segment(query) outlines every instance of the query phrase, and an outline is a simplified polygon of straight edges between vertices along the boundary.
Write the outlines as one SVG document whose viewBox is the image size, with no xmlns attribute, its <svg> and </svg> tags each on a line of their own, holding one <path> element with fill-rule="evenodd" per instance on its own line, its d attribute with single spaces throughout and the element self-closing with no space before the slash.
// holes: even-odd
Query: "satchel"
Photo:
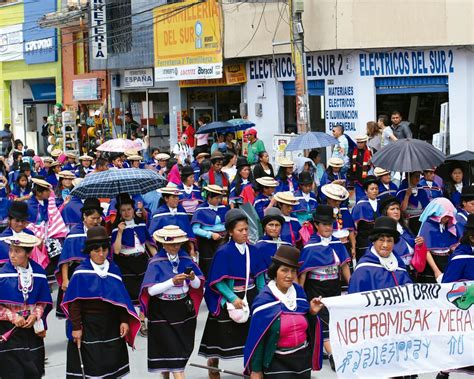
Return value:
<svg viewBox="0 0 474 379">
<path fill-rule="evenodd" d="M 246 253 L 246 272 L 245 291 L 243 301 L 244 304 L 242 309 L 236 309 L 234 305 L 230 302 L 226 302 L 226 307 L 230 317 L 234 322 L 239 323 L 246 323 L 250 316 L 250 309 L 248 305 L 247 298 L 247 292 L 249 279 L 250 269 L 250 255 L 248 246 L 246 246 L 245 255 Z"/>
<path fill-rule="evenodd" d="M 426 266 L 427 260 L 427 251 L 428 251 L 426 246 L 424 243 L 421 245 L 415 245 L 414 250 L 414 254 L 412 259 L 411 264 L 416 271 L 420 273 L 424 271 Z"/>
</svg>

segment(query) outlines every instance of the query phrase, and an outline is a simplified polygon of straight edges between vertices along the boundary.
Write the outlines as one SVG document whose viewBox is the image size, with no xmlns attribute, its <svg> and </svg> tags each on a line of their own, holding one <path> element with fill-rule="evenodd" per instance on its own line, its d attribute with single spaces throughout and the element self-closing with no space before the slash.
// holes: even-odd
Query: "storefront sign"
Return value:
<svg viewBox="0 0 474 379">
<path fill-rule="evenodd" d="M 401 50 L 399 51 L 383 52 L 363 53 L 359 53 L 360 76 L 398 76 L 421 75 L 442 75 L 454 73 L 454 54 L 452 50 L 427 50 L 411 51 Z"/>
<path fill-rule="evenodd" d="M 184 80 L 179 83 L 180 87 L 200 87 L 225 86 L 236 85 L 246 83 L 247 79 L 245 65 L 241 63 L 242 64 L 224 65 L 224 74 L 222 78 L 218 79 L 206 79 L 188 80 Z"/>
<path fill-rule="evenodd" d="M 20 24 L 5 27 L 0 29 L 0 61 L 14 61 L 23 59 L 23 26 Z"/>
<path fill-rule="evenodd" d="M 24 59 L 27 64 L 34 64 L 52 62 L 56 62 L 58 57 L 56 28 L 40 28 L 31 26 L 37 24 L 38 16 L 54 12 L 57 10 L 57 0 L 43 0 L 41 1 L 25 1 L 24 4 L 24 52 Z"/>
<path fill-rule="evenodd" d="M 357 129 L 357 123 L 359 118 L 356 89 L 357 87 L 350 85 L 338 85 L 338 79 L 327 79 L 325 87 L 325 117 L 328 130 L 332 130 L 335 125 L 343 125 L 345 132 L 355 132 Z"/>
<path fill-rule="evenodd" d="M 124 70 L 124 88 L 142 88 L 153 87 L 154 85 L 153 72 L 153 68 L 148 69 Z"/>
<path fill-rule="evenodd" d="M 474 281 L 445 284 L 413 284 L 343 296 L 327 298 L 323 300 L 330 313 L 330 328 L 331 342 L 338 378 L 371 378 L 394 377 L 438 371 L 473 365 L 474 327 Z"/>
<path fill-rule="evenodd" d="M 202 79 L 222 78 L 222 51 L 221 26 L 221 15 L 220 8 L 216 0 L 210 0 L 203 2 L 196 0 L 185 0 L 175 4 L 162 6 L 154 9 L 154 31 L 155 81 Z"/>
<path fill-rule="evenodd" d="M 90 39 L 92 47 L 92 59 L 107 59 L 107 35 L 106 12 L 106 0 L 90 0 L 91 14 L 91 20 Z"/>
<path fill-rule="evenodd" d="M 98 84 L 99 79 L 95 78 L 91 79 L 81 79 L 73 80 L 73 101 L 83 101 L 98 100 L 100 97 L 99 85 Z"/>
</svg>

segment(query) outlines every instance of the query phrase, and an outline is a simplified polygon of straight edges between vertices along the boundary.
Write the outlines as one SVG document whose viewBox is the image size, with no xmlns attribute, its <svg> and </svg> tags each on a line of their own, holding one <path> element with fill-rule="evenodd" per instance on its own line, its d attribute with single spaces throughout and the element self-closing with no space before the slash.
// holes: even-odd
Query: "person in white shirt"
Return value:
<svg viewBox="0 0 474 379">
<path fill-rule="evenodd" d="M 185 134 L 183 134 L 180 141 L 174 147 L 172 152 L 179 163 L 184 165 L 186 161 L 187 160 L 190 164 L 193 160 L 192 148 L 187 144 L 188 136 Z"/>
</svg>

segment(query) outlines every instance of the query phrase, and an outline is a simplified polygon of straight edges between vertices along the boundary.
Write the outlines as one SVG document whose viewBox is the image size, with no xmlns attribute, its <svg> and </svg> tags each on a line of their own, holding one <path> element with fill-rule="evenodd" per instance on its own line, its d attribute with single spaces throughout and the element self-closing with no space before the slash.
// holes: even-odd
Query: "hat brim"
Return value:
<svg viewBox="0 0 474 379">
<path fill-rule="evenodd" d="M 266 225 L 267 224 L 272 221 L 278 221 L 282 226 L 285 222 L 285 220 L 283 216 L 277 215 L 271 215 L 267 216 L 264 216 L 261 221 L 263 226 L 265 227 Z"/>
<path fill-rule="evenodd" d="M 278 199 L 276 199 L 277 202 L 283 204 L 287 205 L 294 206 L 298 205 L 300 203 L 296 200 L 297 201 L 290 201 Z"/>
<path fill-rule="evenodd" d="M 374 228 L 370 233 L 369 238 L 373 239 L 379 235 L 386 234 L 384 235 L 389 235 L 393 237 L 394 237 L 395 241 L 398 241 L 400 237 L 400 233 L 396 230 L 391 229 L 382 227 L 380 228 Z"/>
<path fill-rule="evenodd" d="M 291 261 L 281 257 L 278 257 L 272 256 L 271 259 L 273 262 L 282 264 L 289 267 L 298 269 L 299 267 L 300 269 L 301 265 L 300 263 L 295 264 L 295 263 Z"/>
<path fill-rule="evenodd" d="M 461 193 L 461 201 L 469 201 L 474 200 L 474 194 L 470 194 L 462 195 Z"/>
<path fill-rule="evenodd" d="M 83 213 L 88 210 L 96 210 L 100 213 L 98 214 L 103 214 L 104 208 L 100 207 L 95 207 L 89 206 L 91 207 L 82 207 L 80 210 L 81 213 Z"/>
<path fill-rule="evenodd" d="M 185 236 L 175 237 L 176 238 L 169 237 L 173 239 L 172 240 L 168 240 L 161 236 L 153 236 L 154 239 L 158 242 L 162 244 L 173 244 L 184 243 L 190 240 L 189 239 L 189 238 Z"/>
<path fill-rule="evenodd" d="M 331 193 L 326 190 L 325 191 L 324 185 L 321 189 L 321 190 L 326 197 L 328 197 L 334 200 L 341 201 L 346 201 L 349 196 L 348 192 L 344 197 L 340 197 Z"/>
<path fill-rule="evenodd" d="M 8 215 L 9 218 L 13 218 L 22 221 L 26 221 L 28 219 L 28 215 L 26 214 L 13 212 L 9 212 Z"/>
<path fill-rule="evenodd" d="M 313 218 L 313 220 L 314 222 L 323 223 L 333 224 L 334 220 L 335 220 L 334 217 L 325 216 L 321 216 L 315 215 Z"/>
</svg>

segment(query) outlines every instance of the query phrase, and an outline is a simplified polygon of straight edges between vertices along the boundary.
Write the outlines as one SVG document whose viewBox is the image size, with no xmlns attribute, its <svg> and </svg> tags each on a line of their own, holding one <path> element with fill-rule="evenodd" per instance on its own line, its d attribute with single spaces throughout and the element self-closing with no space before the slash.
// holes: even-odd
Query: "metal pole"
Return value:
<svg viewBox="0 0 474 379">
<path fill-rule="evenodd" d="M 296 118 L 298 135 L 308 131 L 308 125 L 309 121 L 308 114 L 308 101 L 306 75 L 304 58 L 305 60 L 304 47 L 304 34 L 302 18 L 304 0 L 289 0 L 290 12 L 290 37 L 291 43 L 292 59 L 295 69 L 295 84 L 296 106 Z"/>
</svg>

